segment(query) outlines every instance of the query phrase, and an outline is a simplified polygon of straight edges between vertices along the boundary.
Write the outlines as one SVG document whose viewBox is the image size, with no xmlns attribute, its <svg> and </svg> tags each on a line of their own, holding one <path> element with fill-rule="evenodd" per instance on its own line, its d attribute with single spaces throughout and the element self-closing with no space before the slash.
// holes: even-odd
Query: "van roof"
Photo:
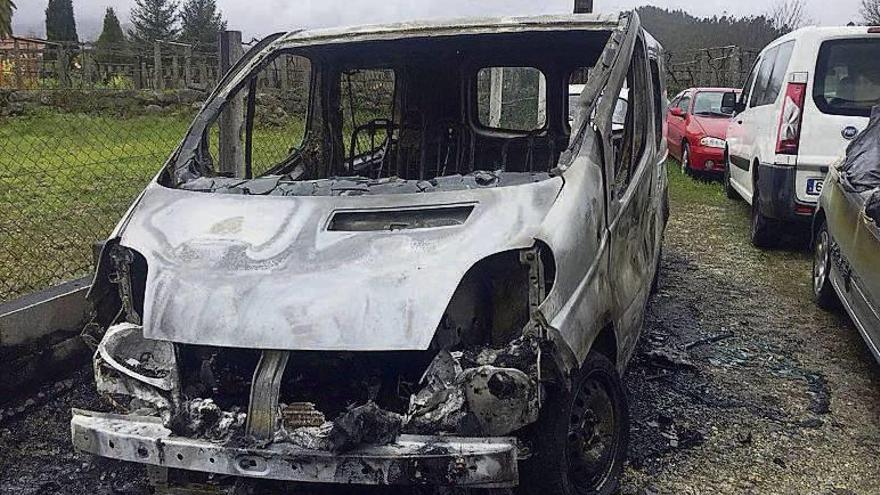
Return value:
<svg viewBox="0 0 880 495">
<path fill-rule="evenodd" d="M 302 30 L 289 32 L 278 41 L 278 45 L 299 46 L 350 43 L 368 41 L 399 40 L 403 39 L 448 36 L 565 31 L 609 31 L 615 29 L 620 22 L 617 16 L 606 14 L 569 14 L 526 17 L 506 17 L 419 21 L 374 25 L 338 27 Z"/>
<path fill-rule="evenodd" d="M 809 38 L 816 41 L 820 41 L 828 38 L 845 37 L 872 36 L 870 37 L 880 36 L 880 33 L 869 33 L 870 26 L 809 26 L 801 28 L 776 39 L 765 47 L 762 52 L 777 45 L 791 40 Z"/>
</svg>

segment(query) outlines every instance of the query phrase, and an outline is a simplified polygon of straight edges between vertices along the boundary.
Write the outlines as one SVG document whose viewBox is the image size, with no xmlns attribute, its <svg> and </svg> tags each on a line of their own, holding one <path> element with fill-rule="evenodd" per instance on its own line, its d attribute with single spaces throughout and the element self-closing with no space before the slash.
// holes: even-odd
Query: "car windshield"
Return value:
<svg viewBox="0 0 880 495">
<path fill-rule="evenodd" d="M 873 106 L 880 104 L 880 38 L 869 39 L 848 39 L 828 41 L 822 44 L 818 59 L 816 73 L 816 82 L 813 93 L 815 103 L 822 112 L 827 114 L 869 117 Z"/>
<path fill-rule="evenodd" d="M 724 92 L 718 91 L 705 91 L 697 93 L 694 103 L 693 112 L 696 115 L 707 116 L 728 117 L 732 114 L 722 110 L 722 101 Z"/>
</svg>

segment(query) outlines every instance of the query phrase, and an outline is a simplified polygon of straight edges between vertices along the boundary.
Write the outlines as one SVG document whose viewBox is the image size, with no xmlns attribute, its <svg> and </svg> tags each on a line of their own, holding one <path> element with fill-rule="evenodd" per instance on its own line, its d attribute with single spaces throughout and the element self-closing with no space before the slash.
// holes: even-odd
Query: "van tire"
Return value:
<svg viewBox="0 0 880 495">
<path fill-rule="evenodd" d="M 553 390 L 548 392 L 538 420 L 534 425 L 533 443 L 534 453 L 521 464 L 521 471 L 519 493 L 529 495 L 611 495 L 617 492 L 625 461 L 629 438 L 629 414 L 625 390 L 615 365 L 604 355 L 594 350 L 589 353 L 584 363 L 573 379 L 571 391 Z M 593 449 L 586 449 L 585 443 L 592 445 Z M 571 455 L 578 452 L 583 455 L 579 456 Z"/>
<path fill-rule="evenodd" d="M 819 227 L 816 232 L 815 239 L 813 243 L 813 256 L 812 279 L 813 294 L 816 304 L 820 307 L 827 310 L 835 309 L 839 307 L 840 302 L 830 280 L 830 271 L 832 267 L 831 252 L 831 239 L 830 234 L 827 229 L 827 225 L 823 218 Z"/>
<path fill-rule="evenodd" d="M 778 226 L 776 221 L 763 215 L 760 210 L 760 201 L 758 189 L 756 184 L 754 190 L 754 194 L 752 199 L 750 225 L 750 237 L 752 245 L 759 248 L 771 248 L 776 246 L 779 240 L 778 233 Z"/>
</svg>

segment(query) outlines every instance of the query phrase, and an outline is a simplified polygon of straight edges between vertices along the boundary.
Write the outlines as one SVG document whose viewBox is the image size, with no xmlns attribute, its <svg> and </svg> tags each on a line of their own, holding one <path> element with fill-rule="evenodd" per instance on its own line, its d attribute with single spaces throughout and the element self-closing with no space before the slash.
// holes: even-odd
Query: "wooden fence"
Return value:
<svg viewBox="0 0 880 495">
<path fill-rule="evenodd" d="M 125 43 L 121 44 L 73 43 L 57 43 L 13 38 L 0 43 L 0 88 L 23 89 L 89 88 L 102 89 L 211 89 L 220 75 L 217 45 L 195 45 L 160 40 L 150 44 Z"/>
</svg>

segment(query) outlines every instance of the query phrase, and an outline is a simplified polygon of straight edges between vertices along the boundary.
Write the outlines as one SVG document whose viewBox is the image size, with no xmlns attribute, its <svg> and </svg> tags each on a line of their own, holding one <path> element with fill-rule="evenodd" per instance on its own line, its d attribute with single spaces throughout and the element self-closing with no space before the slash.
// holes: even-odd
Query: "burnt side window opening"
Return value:
<svg viewBox="0 0 880 495">
<path fill-rule="evenodd" d="M 304 146 L 308 121 L 311 75 L 311 65 L 309 59 L 295 54 L 282 52 L 261 66 L 228 101 L 218 117 L 203 134 L 203 156 L 211 164 L 216 175 L 243 178 L 258 177 L 290 163 L 295 163 L 300 159 L 299 152 Z"/>
<path fill-rule="evenodd" d="M 612 125 L 612 141 L 615 152 L 614 172 L 615 176 L 615 196 L 619 199 L 623 197 L 644 156 L 647 142 L 647 124 L 651 119 L 647 112 L 649 107 L 647 65 L 645 50 L 643 43 L 636 43 L 629 70 L 621 97 L 625 94 L 628 103 L 623 125 L 619 127 Z"/>
<path fill-rule="evenodd" d="M 411 193 L 520 185 L 549 178 L 569 140 L 569 75 L 595 64 L 611 31 L 560 32 L 506 33 L 402 39 L 281 48 L 259 55 L 246 76 L 235 78 L 236 86 L 207 103 L 161 183 L 200 192 L 281 195 L 346 195 Z"/>
<path fill-rule="evenodd" d="M 537 131 L 546 125 L 546 77 L 539 69 L 532 67 L 488 67 L 479 70 L 477 76 L 477 95 L 479 123 L 488 128 L 528 132 Z"/>
<path fill-rule="evenodd" d="M 655 142 L 656 146 L 660 147 L 664 138 L 663 131 L 663 127 L 666 113 L 665 104 L 665 100 L 662 88 L 661 77 L 661 72 L 657 60 L 650 60 L 651 82 L 653 101 L 653 111 L 655 134 Z"/>
</svg>

